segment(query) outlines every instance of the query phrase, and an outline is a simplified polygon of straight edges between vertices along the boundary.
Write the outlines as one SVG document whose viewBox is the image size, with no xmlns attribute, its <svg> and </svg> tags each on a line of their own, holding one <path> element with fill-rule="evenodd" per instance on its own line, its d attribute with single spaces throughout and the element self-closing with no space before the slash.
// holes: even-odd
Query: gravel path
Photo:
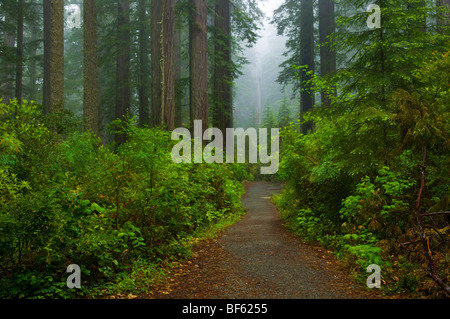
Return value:
<svg viewBox="0 0 450 319">
<path fill-rule="evenodd" d="M 296 237 L 285 230 L 276 208 L 270 201 L 270 196 L 281 188 L 273 184 L 260 182 L 246 184 L 247 192 L 242 201 L 248 213 L 237 223 L 229 228 L 216 239 L 202 242 L 195 248 L 193 258 L 175 269 L 169 284 L 151 293 L 151 298 L 160 299 L 325 299 L 345 299 L 372 298 L 377 297 L 359 287 L 344 272 L 340 271 L 335 260 L 327 250 L 317 247 L 305 244 Z"/>
</svg>

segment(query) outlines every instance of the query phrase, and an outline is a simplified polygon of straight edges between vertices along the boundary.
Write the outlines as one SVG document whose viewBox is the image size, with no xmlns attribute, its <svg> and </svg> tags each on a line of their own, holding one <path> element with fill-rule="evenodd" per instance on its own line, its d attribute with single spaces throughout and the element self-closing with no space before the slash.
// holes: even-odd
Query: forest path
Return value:
<svg viewBox="0 0 450 319">
<path fill-rule="evenodd" d="M 287 232 L 276 208 L 269 199 L 273 193 L 281 189 L 275 184 L 260 182 L 246 183 L 247 192 L 242 201 L 248 213 L 237 223 L 226 230 L 217 238 L 201 242 L 194 250 L 194 256 L 175 270 L 169 284 L 150 293 L 147 298 L 165 299 L 326 299 L 373 298 L 373 295 L 360 288 L 343 272 L 339 270 L 333 256 L 325 249 L 305 244 L 295 236 Z"/>
</svg>

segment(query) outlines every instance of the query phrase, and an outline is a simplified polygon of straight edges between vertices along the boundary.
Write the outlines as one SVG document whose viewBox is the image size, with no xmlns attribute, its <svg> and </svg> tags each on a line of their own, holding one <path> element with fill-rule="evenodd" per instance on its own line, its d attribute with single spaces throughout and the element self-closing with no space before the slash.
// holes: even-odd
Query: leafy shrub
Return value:
<svg viewBox="0 0 450 319">
<path fill-rule="evenodd" d="M 399 90 L 394 94 L 391 105 L 378 105 L 375 100 L 366 99 L 364 105 L 353 103 L 354 93 L 333 97 L 333 108 L 317 108 L 304 116 L 306 121 L 315 123 L 315 131 L 307 135 L 300 134 L 298 127 L 294 125 L 283 130 L 279 176 L 286 182 L 286 187 L 275 201 L 290 229 L 309 241 L 318 242 L 330 248 L 351 268 L 366 276 L 365 267 L 372 263 L 386 266 L 383 273 L 392 275 L 392 279 L 384 278 L 392 286 L 386 290 L 402 289 L 415 290 L 427 271 L 408 276 L 408 271 L 398 261 L 404 254 L 410 262 L 423 267 L 427 264 L 421 244 L 417 237 L 417 222 L 415 215 L 422 160 L 426 149 L 426 181 L 419 208 L 422 213 L 446 212 L 449 208 L 449 146 L 450 120 L 448 109 L 450 98 L 449 82 L 450 52 L 443 54 L 435 52 L 420 69 L 413 72 L 410 87 Z M 448 277 L 448 216 L 444 214 L 429 215 L 423 220 L 424 233 L 428 236 L 435 261 L 443 278 Z"/>
<path fill-rule="evenodd" d="M 66 113 L 42 116 L 38 105 L 26 102 L 20 105 L 15 101 L 10 104 L 0 104 L 0 212 L 0 276 L 1 298 L 33 298 L 70 297 L 98 292 L 101 286 L 120 278 L 135 265 L 137 260 L 147 260 L 149 265 L 156 265 L 166 259 L 186 256 L 184 241 L 212 225 L 241 214 L 240 198 L 243 193 L 243 185 L 235 177 L 243 178 L 242 168 L 226 165 L 175 164 L 171 160 L 172 141 L 169 133 L 155 129 L 138 129 L 132 119 L 119 124 L 122 130 L 127 136 L 127 142 L 114 151 L 90 133 L 77 131 L 76 122 Z M 79 264 L 82 270 L 82 290 L 69 290 L 66 286 L 66 267 L 71 264 Z"/>
</svg>

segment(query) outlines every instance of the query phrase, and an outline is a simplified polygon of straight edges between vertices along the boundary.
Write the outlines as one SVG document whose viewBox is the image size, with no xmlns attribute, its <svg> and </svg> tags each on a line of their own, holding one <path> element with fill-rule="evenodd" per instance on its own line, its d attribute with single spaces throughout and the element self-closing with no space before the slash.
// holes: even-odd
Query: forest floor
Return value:
<svg viewBox="0 0 450 319">
<path fill-rule="evenodd" d="M 304 243 L 296 236 L 286 231 L 277 208 L 272 204 L 270 199 L 273 193 L 282 190 L 279 185 L 262 182 L 246 183 L 246 193 L 242 201 L 248 213 L 238 222 L 213 239 L 203 240 L 195 247 L 192 258 L 174 267 L 167 282 L 139 298 L 162 299 L 371 299 L 384 298 L 376 290 L 369 291 L 358 284 L 345 272 L 331 253 L 324 248 Z"/>
</svg>

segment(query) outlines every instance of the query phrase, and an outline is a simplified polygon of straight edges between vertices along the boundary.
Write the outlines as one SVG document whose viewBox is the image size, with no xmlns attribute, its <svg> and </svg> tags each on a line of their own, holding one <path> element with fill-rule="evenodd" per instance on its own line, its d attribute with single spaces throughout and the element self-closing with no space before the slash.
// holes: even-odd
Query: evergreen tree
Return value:
<svg viewBox="0 0 450 319">
<path fill-rule="evenodd" d="M 313 0 L 301 0 L 301 12 L 300 47 L 300 67 L 302 68 L 300 72 L 301 89 L 300 98 L 300 119 L 302 120 L 301 129 L 304 134 L 305 134 L 312 130 L 313 126 L 311 122 L 304 122 L 304 114 L 312 110 L 314 103 L 314 94 L 310 85 L 310 82 L 313 76 L 315 69 L 315 55 L 314 47 L 315 49 L 314 32 L 314 15 Z"/>
<path fill-rule="evenodd" d="M 189 0 L 192 7 L 192 15 L 190 19 L 189 31 L 190 41 L 190 111 L 191 127 L 193 130 L 194 120 L 201 120 L 203 124 L 203 131 L 208 128 L 209 118 L 208 85 L 208 62 L 207 17 L 207 0 Z"/>
<path fill-rule="evenodd" d="M 370 1 L 364 1 L 346 0 L 341 5 L 365 9 L 338 18 L 342 29 L 333 37 L 338 49 L 347 55 L 346 68 L 339 72 L 334 82 L 339 84 L 343 95 L 348 96 L 356 94 L 352 100 L 353 108 L 357 105 L 363 107 L 367 105 L 367 100 L 373 101 L 385 109 L 391 103 L 393 91 L 411 84 L 411 72 L 415 69 L 424 61 L 431 51 L 445 47 L 446 38 L 436 32 L 436 25 L 428 25 L 425 32 L 424 27 L 428 14 L 432 9 L 426 2 L 418 0 L 398 1 L 385 0 L 377 2 L 381 9 L 381 28 L 370 29 L 366 23 L 370 13 L 365 11 Z"/>
<path fill-rule="evenodd" d="M 274 114 L 272 108 L 272 107 L 268 106 L 270 107 L 266 107 L 264 111 L 264 115 L 262 125 L 265 128 L 275 128 L 277 125 Z"/>
<path fill-rule="evenodd" d="M 153 0 L 152 3 L 152 94 L 152 122 L 153 126 L 167 126 L 167 129 L 172 130 L 175 128 L 174 118 L 175 106 L 175 88 L 174 65 L 174 43 L 175 21 L 175 0 Z"/>
<path fill-rule="evenodd" d="M 278 126 L 279 128 L 283 128 L 288 127 L 292 120 L 291 117 L 291 113 L 289 107 L 288 99 L 285 96 L 281 102 L 281 104 L 278 113 Z"/>
<path fill-rule="evenodd" d="M 335 72 L 337 67 L 336 54 L 330 37 L 336 32 L 335 17 L 335 5 L 334 0 L 319 0 L 319 30 L 320 52 L 320 73 L 321 77 L 325 77 Z M 331 101 L 323 91 L 322 93 L 322 105 L 327 106 L 331 106 Z"/>
<path fill-rule="evenodd" d="M 17 54 L 16 63 L 16 67 L 15 96 L 18 100 L 20 104 L 22 100 L 23 88 L 23 74 L 24 52 L 24 14 L 25 0 L 17 0 L 17 33 L 16 56 Z"/>
<path fill-rule="evenodd" d="M 228 128 L 233 128 L 232 83 L 232 68 L 231 53 L 232 48 L 231 43 L 232 39 L 231 30 L 231 5 L 230 0 L 218 0 L 215 8 L 216 14 L 215 18 L 214 51 L 214 86 L 213 95 L 214 99 L 213 114 L 213 125 L 218 128 L 223 132 Z"/>
<path fill-rule="evenodd" d="M 85 128 L 98 135 L 99 131 L 99 120 L 98 115 L 99 111 L 98 74 L 98 65 L 97 32 L 97 5 L 96 1 L 84 0 L 83 4 L 84 20 L 83 28 L 84 32 L 84 63 L 83 67 L 84 73 L 84 110 Z"/>
<path fill-rule="evenodd" d="M 293 69 L 293 66 L 298 66 L 301 59 L 300 45 L 301 25 L 301 1 L 295 0 L 285 0 L 281 6 L 275 10 L 273 19 L 272 19 L 271 23 L 276 25 L 279 35 L 283 35 L 287 37 L 286 46 L 286 50 L 283 55 L 287 58 L 280 66 L 282 69 L 278 77 L 277 81 L 286 87 L 291 84 L 293 88 L 293 96 L 299 96 L 300 81 Z"/>
<path fill-rule="evenodd" d="M 43 102 L 46 113 L 64 109 L 64 0 L 51 0 L 49 1 L 44 1 L 44 95 Z"/>
<path fill-rule="evenodd" d="M 125 119 L 130 110 L 131 98 L 131 79 L 130 74 L 131 54 L 130 50 L 131 44 L 130 17 L 130 4 L 129 0 L 118 0 L 117 5 L 117 49 L 118 53 L 116 57 L 116 90 L 115 113 L 115 118 L 121 120 Z M 126 140 L 126 136 L 121 133 L 115 133 L 115 139 L 116 145 L 122 145 Z"/>
<path fill-rule="evenodd" d="M 150 4 L 148 0 L 139 0 L 138 7 L 139 53 L 138 82 L 139 115 L 139 122 L 140 126 L 146 125 L 150 125 L 150 106 L 151 84 L 150 51 L 150 18 L 148 12 L 150 8 Z"/>
<path fill-rule="evenodd" d="M 16 36 L 15 33 L 14 13 L 16 8 L 14 8 L 14 1 L 2 1 L 0 4 L 1 13 L 3 21 L 2 30 L 2 36 L 0 40 L 1 50 L 0 71 L 1 69 L 2 78 L 0 82 L 0 95 L 6 103 L 13 98 L 14 92 L 14 68 L 16 60 L 16 57 L 14 45 Z"/>
</svg>

